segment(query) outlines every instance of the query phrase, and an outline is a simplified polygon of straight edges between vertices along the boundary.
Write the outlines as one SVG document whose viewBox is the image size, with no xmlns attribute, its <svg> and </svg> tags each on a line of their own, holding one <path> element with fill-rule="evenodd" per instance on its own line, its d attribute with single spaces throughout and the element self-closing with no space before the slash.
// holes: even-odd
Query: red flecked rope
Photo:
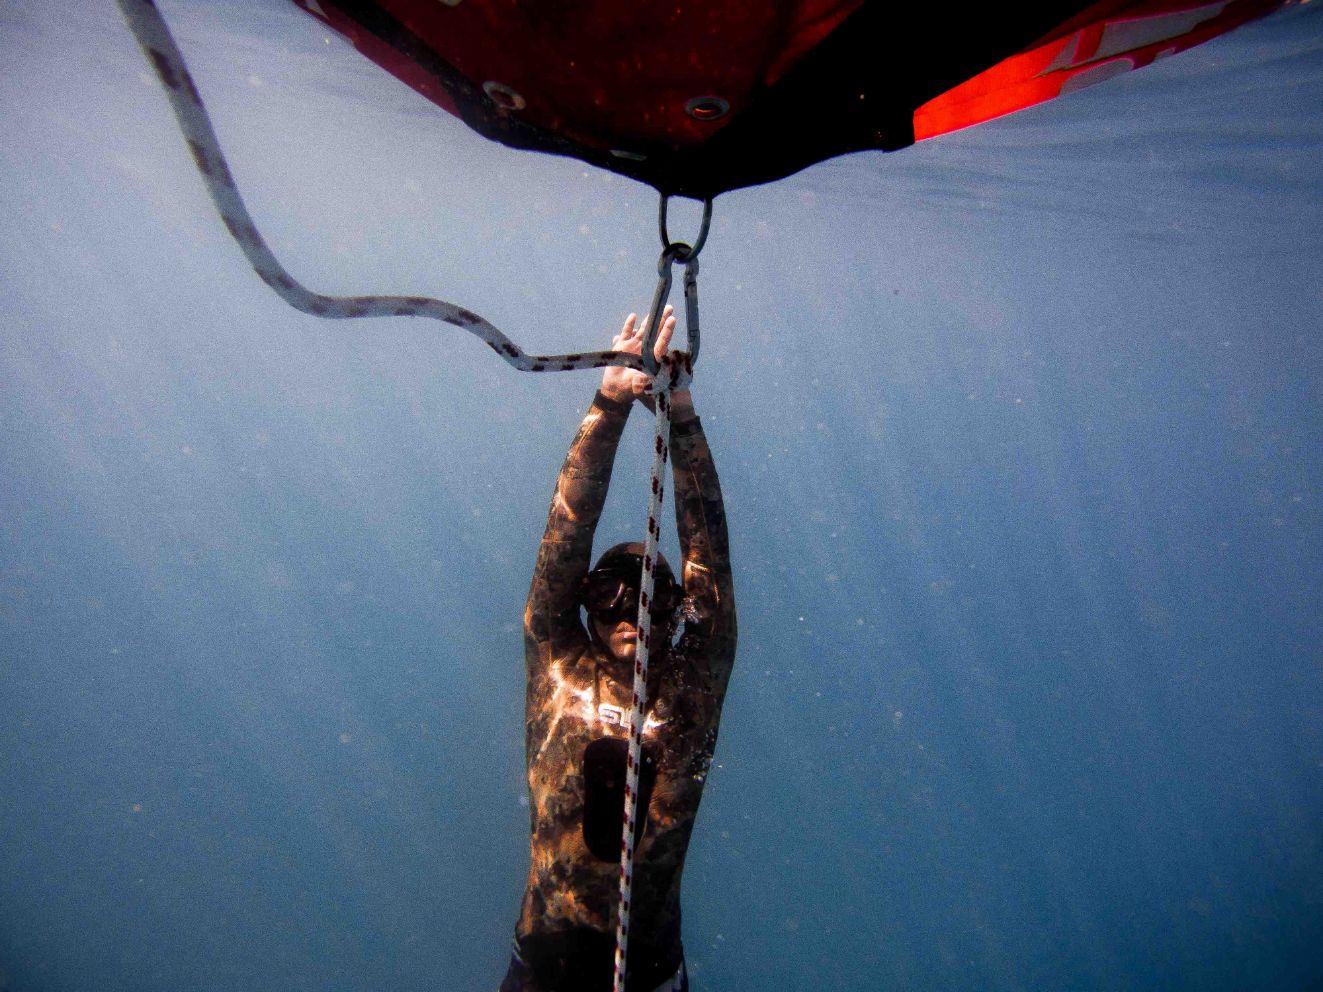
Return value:
<svg viewBox="0 0 1323 992">
<path fill-rule="evenodd" d="M 614 967 L 614 992 L 625 992 L 626 971 L 635 852 L 636 822 L 638 815 L 638 785 L 643 731 L 647 709 L 647 679 L 651 648 L 651 604 L 655 587 L 655 568 L 660 531 L 659 518 L 664 496 L 665 469 L 669 454 L 671 392 L 688 384 L 692 373 L 689 355 L 673 351 L 663 362 L 650 388 L 655 400 L 656 422 L 647 529 L 639 598 L 632 706 L 629 725 L 630 735 L 627 761 L 620 875 L 620 895 Z"/>
<path fill-rule="evenodd" d="M 392 316 L 426 317 L 452 324 L 477 336 L 510 365 L 522 371 L 564 371 L 613 365 L 645 370 L 640 356 L 612 351 L 545 356 L 527 354 L 496 327 L 477 314 L 453 304 L 422 296 L 329 296 L 309 291 L 286 271 L 263 240 L 238 191 L 202 101 L 180 51 L 152 0 L 118 0 L 119 8 L 160 81 L 215 208 L 258 276 L 290 305 L 312 315 L 337 319 Z"/>
</svg>

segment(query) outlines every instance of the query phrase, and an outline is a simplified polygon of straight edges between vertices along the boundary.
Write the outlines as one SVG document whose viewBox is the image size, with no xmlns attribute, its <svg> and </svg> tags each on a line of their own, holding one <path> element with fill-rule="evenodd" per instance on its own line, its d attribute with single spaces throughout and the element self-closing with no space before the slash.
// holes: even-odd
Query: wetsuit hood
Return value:
<svg viewBox="0 0 1323 992">
<path fill-rule="evenodd" d="M 646 548 L 642 542 L 621 542 L 610 548 L 601 555 L 592 571 L 617 570 L 624 571 L 637 569 L 641 575 L 641 562 Z M 655 573 L 657 579 L 668 581 L 673 585 L 678 585 L 673 571 L 662 553 L 658 549 Z"/>
</svg>

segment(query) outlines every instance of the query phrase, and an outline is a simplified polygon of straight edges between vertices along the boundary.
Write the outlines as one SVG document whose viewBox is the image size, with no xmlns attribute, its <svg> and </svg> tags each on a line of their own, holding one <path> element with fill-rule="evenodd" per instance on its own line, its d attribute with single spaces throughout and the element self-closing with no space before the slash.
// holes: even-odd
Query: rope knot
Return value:
<svg viewBox="0 0 1323 992">
<path fill-rule="evenodd" d="M 692 383 L 693 373 L 693 364 L 691 354 L 681 351 L 672 351 L 662 359 L 659 369 L 650 382 L 647 391 L 651 395 L 685 389 Z"/>
</svg>

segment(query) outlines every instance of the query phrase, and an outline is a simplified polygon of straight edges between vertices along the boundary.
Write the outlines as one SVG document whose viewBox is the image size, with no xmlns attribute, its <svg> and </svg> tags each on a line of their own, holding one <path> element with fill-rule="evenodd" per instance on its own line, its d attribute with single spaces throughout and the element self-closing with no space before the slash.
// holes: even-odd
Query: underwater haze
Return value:
<svg viewBox="0 0 1323 992">
<path fill-rule="evenodd" d="M 1315 1 L 1084 92 L 893 154 L 858 153 L 719 200 L 700 278 L 705 337 L 693 391 L 725 488 L 742 631 L 720 739 L 685 873 L 685 943 L 694 990 L 1303 990 L 1323 984 L 1323 7 Z M 155 78 L 111 0 L 0 4 L 0 990 L 22 992 L 495 990 L 504 971 L 527 868 L 522 610 L 555 476 L 599 376 L 516 373 L 464 331 L 421 319 L 321 321 L 288 308 L 252 271 L 213 210 Z M 317 292 L 430 294 L 480 312 L 531 352 L 606 348 L 626 313 L 649 306 L 658 249 L 653 191 L 585 165 L 490 144 L 398 82 L 286 0 L 162 1 L 258 226 L 289 271 Z M 627 429 L 597 547 L 643 536 L 651 425 L 637 412 Z M 673 208 L 672 231 L 697 224 L 696 207 Z"/>
</svg>

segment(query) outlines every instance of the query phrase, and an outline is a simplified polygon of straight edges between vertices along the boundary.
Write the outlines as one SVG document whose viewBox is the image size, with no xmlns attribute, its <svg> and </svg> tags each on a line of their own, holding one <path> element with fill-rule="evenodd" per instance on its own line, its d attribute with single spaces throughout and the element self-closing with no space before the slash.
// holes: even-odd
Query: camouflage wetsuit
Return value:
<svg viewBox="0 0 1323 992">
<path fill-rule="evenodd" d="M 617 663 L 586 630 L 580 618 L 579 588 L 589 566 L 594 531 L 604 503 L 617 447 L 631 404 L 609 399 L 599 392 L 572 444 L 559 477 L 537 561 L 525 617 L 527 678 L 526 740 L 531 820 L 531 865 L 515 939 L 515 956 L 500 992 L 593 992 L 611 989 L 617 907 L 624 741 L 632 691 L 632 664 Z M 683 560 L 684 630 L 677 644 L 650 666 L 649 711 L 645 726 L 645 780 L 654 774 L 642 837 L 637 847 L 628 966 L 628 989 L 650 992 L 682 970 L 680 887 L 684 859 L 716 742 L 720 712 L 735 652 L 736 622 L 724 508 L 715 467 L 697 417 L 673 424 L 671 437 L 676 513 Z M 590 837 L 584 811 L 614 802 L 614 840 Z M 617 751 L 614 782 L 605 782 L 592 753 Z M 594 768 L 585 776 L 585 755 Z"/>
</svg>

